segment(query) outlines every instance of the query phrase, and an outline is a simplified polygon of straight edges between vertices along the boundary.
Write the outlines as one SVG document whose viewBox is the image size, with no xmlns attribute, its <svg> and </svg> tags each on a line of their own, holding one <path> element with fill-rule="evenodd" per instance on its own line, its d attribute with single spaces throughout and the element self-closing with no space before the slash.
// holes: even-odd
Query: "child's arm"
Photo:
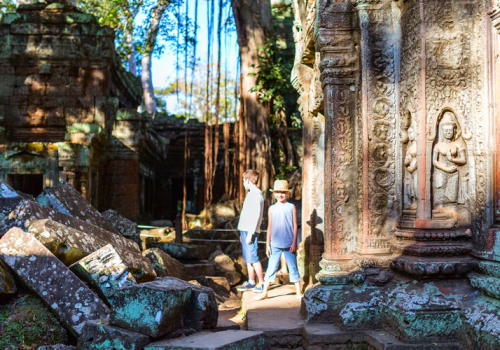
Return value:
<svg viewBox="0 0 500 350">
<path fill-rule="evenodd" d="M 271 211 L 269 207 L 268 214 L 268 223 L 266 239 L 266 254 L 269 258 L 271 251 L 270 246 L 272 227 L 272 220 Z"/>
<path fill-rule="evenodd" d="M 298 230 L 297 221 L 296 208 L 297 207 L 293 206 L 293 241 L 291 246 L 290 247 L 290 252 L 294 253 L 297 249 L 297 240 Z"/>
</svg>

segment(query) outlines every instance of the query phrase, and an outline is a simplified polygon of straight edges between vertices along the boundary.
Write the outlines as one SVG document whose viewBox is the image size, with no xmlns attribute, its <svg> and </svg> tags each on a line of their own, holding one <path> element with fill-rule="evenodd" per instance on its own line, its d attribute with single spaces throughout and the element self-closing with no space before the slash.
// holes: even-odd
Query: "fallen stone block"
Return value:
<svg viewBox="0 0 500 350">
<path fill-rule="evenodd" d="M 227 331 L 215 332 L 202 332 L 191 335 L 187 337 L 157 341 L 148 345 L 143 349 L 148 350 L 179 350 L 183 349 L 198 350 L 247 349 L 254 349 L 265 350 L 269 348 L 262 332 L 235 330 L 225 330 Z"/>
<path fill-rule="evenodd" d="M 54 209 L 66 215 L 75 217 L 88 223 L 102 228 L 110 232 L 117 234 L 119 233 L 109 221 L 102 216 L 100 212 L 96 209 L 71 185 L 63 183 L 59 185 L 45 189 L 37 198 L 37 202 L 43 205 Z"/>
<path fill-rule="evenodd" d="M 4 227 L 21 227 L 27 229 L 37 220 L 48 219 L 78 231 L 62 230 L 62 226 L 46 222 L 38 223 L 30 229 L 37 237 L 46 236 L 53 236 L 57 240 L 63 239 L 68 243 L 72 241 L 78 244 L 77 248 L 84 251 L 88 254 L 96 250 L 109 243 L 113 244 L 135 277 L 140 281 L 152 280 L 156 276 L 150 262 L 140 254 L 140 250 L 137 244 L 125 238 L 118 234 L 114 234 L 101 228 L 78 219 L 58 212 L 52 209 L 43 206 L 34 201 L 22 200 L 10 214 L 8 220 L 2 220 Z M 81 256 L 77 256 L 72 262 L 78 260 Z M 46 237 L 44 241 L 50 240 L 50 237 Z M 86 244 L 86 250 L 83 249 Z"/>
<path fill-rule="evenodd" d="M 120 327 L 142 333 L 155 338 L 159 337 L 174 331 L 183 327 L 184 313 L 191 300 L 192 289 L 185 285 L 172 281 L 159 279 L 154 281 L 125 287 L 114 291 L 114 295 L 107 298 L 112 311 L 110 324 Z"/>
<path fill-rule="evenodd" d="M 232 287 L 237 284 L 242 280 L 241 274 L 237 270 L 236 266 L 233 260 L 226 254 L 221 253 L 213 257 L 212 261 L 215 263 L 216 269 L 220 274 L 226 277 Z"/>
<path fill-rule="evenodd" d="M 157 248 L 151 248 L 142 252 L 142 255 L 150 260 L 155 271 L 158 277 L 165 277 L 169 276 L 174 277 L 181 279 L 187 279 L 185 271 L 183 264 L 163 251 Z"/>
<path fill-rule="evenodd" d="M 11 295 L 16 294 L 17 290 L 14 278 L 10 272 L 5 264 L 0 260 L 0 297 L 3 295 Z"/>
<path fill-rule="evenodd" d="M 111 209 L 108 209 L 102 213 L 102 216 L 113 225 L 114 228 L 122 235 L 128 238 L 134 238 L 139 236 L 138 228 L 136 223 L 130 220 Z"/>
<path fill-rule="evenodd" d="M 0 349 L 32 349 L 39 345 L 47 345 L 70 342 L 70 334 L 56 317 L 38 296 L 25 294 L 11 298 L 6 302 L 0 304 Z"/>
<path fill-rule="evenodd" d="M 118 254 L 111 244 L 109 244 L 71 265 L 70 269 L 82 279 L 88 283 L 104 300 L 108 302 L 108 297 L 113 295 L 115 290 L 127 286 L 131 286 L 137 284 L 134 278 L 130 273 Z"/>
<path fill-rule="evenodd" d="M 12 269 L 19 279 L 37 294 L 50 308 L 58 317 L 61 322 L 75 335 L 79 335 L 85 322 L 92 319 L 108 319 L 109 310 L 96 294 L 92 291 L 44 246 L 32 234 L 25 232 L 18 228 L 12 228 L 0 240 L 0 258 Z"/>
<path fill-rule="evenodd" d="M 192 279 L 196 279 L 205 276 L 212 276 L 217 274 L 216 267 L 215 263 L 211 262 L 197 262 L 199 263 L 189 264 L 184 264 L 184 269 L 186 276 L 187 276 Z"/>
<path fill-rule="evenodd" d="M 218 308 L 214 291 L 210 288 L 192 284 L 176 278 L 170 277 L 166 277 L 164 278 L 160 278 L 150 283 L 155 283 L 173 285 L 177 285 L 180 287 L 190 288 L 192 290 L 191 297 L 184 311 L 184 326 L 198 330 L 205 329 L 212 329 L 217 326 L 218 312 Z"/>
<path fill-rule="evenodd" d="M 77 349 L 75 346 L 62 344 L 58 344 L 54 345 L 47 345 L 38 347 L 37 350 L 75 350 Z"/>
<path fill-rule="evenodd" d="M 196 281 L 203 286 L 213 289 L 216 294 L 228 298 L 226 297 L 230 297 L 231 287 L 226 277 L 216 276 L 205 276 L 196 278 Z"/>
<path fill-rule="evenodd" d="M 96 349 L 128 349 L 141 350 L 150 342 L 150 338 L 146 335 L 121 328 L 115 327 L 103 322 L 93 321 L 88 321 L 84 327 L 81 335 L 78 340 L 78 349 L 85 350 Z"/>
<path fill-rule="evenodd" d="M 148 243 L 147 248 L 158 248 L 170 255 L 172 257 L 182 260 L 205 260 L 209 258 L 210 254 L 210 250 L 206 249 L 204 246 L 198 245 L 179 244 L 173 243 L 156 242 Z"/>
</svg>

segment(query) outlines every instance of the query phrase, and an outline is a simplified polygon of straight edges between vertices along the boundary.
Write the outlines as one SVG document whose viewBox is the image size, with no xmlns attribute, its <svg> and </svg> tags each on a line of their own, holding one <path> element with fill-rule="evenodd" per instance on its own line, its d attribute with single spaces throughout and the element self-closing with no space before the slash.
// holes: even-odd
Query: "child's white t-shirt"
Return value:
<svg viewBox="0 0 500 350">
<path fill-rule="evenodd" d="M 262 193 L 257 187 L 253 187 L 247 194 L 244 200 L 239 220 L 237 229 L 240 231 L 255 232 L 259 231 L 262 219 L 264 199 L 263 198 Z"/>
</svg>

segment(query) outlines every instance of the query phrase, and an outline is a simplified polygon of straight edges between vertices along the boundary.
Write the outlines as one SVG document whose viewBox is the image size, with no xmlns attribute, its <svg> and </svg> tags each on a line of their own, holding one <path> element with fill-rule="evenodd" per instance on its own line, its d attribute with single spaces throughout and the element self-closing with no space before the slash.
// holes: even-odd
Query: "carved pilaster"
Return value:
<svg viewBox="0 0 500 350">
<path fill-rule="evenodd" d="M 318 6 L 317 41 L 317 48 L 321 55 L 320 71 L 324 95 L 325 129 L 325 248 L 320 265 L 322 269 L 318 276 L 320 281 L 327 284 L 329 278 L 343 275 L 352 268 L 351 264 L 357 228 L 357 214 L 356 171 L 354 151 L 354 123 L 356 111 L 355 103 L 358 66 L 358 56 L 355 44 L 356 40 L 353 22 L 353 10 L 350 1 L 336 2 L 321 0 Z"/>
<path fill-rule="evenodd" d="M 362 177 L 360 181 L 362 185 L 360 207 L 359 227 L 358 252 L 364 255 L 381 255 L 390 253 L 390 247 L 389 240 L 394 230 L 395 223 L 391 218 L 397 216 L 398 199 L 396 193 L 396 157 L 398 150 L 396 140 L 397 130 L 397 102 L 396 83 L 398 71 L 396 65 L 398 50 L 397 40 L 399 36 L 397 18 L 394 14 L 390 1 L 384 0 L 376 1 L 356 1 L 360 32 L 361 60 L 361 117 L 359 121 L 362 143 L 361 150 Z"/>
</svg>

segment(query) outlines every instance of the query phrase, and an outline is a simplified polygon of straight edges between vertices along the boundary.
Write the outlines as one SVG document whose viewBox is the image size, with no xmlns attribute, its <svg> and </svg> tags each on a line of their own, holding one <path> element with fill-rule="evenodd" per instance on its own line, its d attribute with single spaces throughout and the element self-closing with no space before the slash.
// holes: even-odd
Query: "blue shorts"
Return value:
<svg viewBox="0 0 500 350">
<path fill-rule="evenodd" d="M 250 245 L 246 244 L 247 231 L 240 231 L 240 235 L 242 247 L 242 252 L 243 260 L 247 263 L 255 263 L 259 262 L 258 251 L 258 234 L 254 232 L 254 236 Z"/>
</svg>

